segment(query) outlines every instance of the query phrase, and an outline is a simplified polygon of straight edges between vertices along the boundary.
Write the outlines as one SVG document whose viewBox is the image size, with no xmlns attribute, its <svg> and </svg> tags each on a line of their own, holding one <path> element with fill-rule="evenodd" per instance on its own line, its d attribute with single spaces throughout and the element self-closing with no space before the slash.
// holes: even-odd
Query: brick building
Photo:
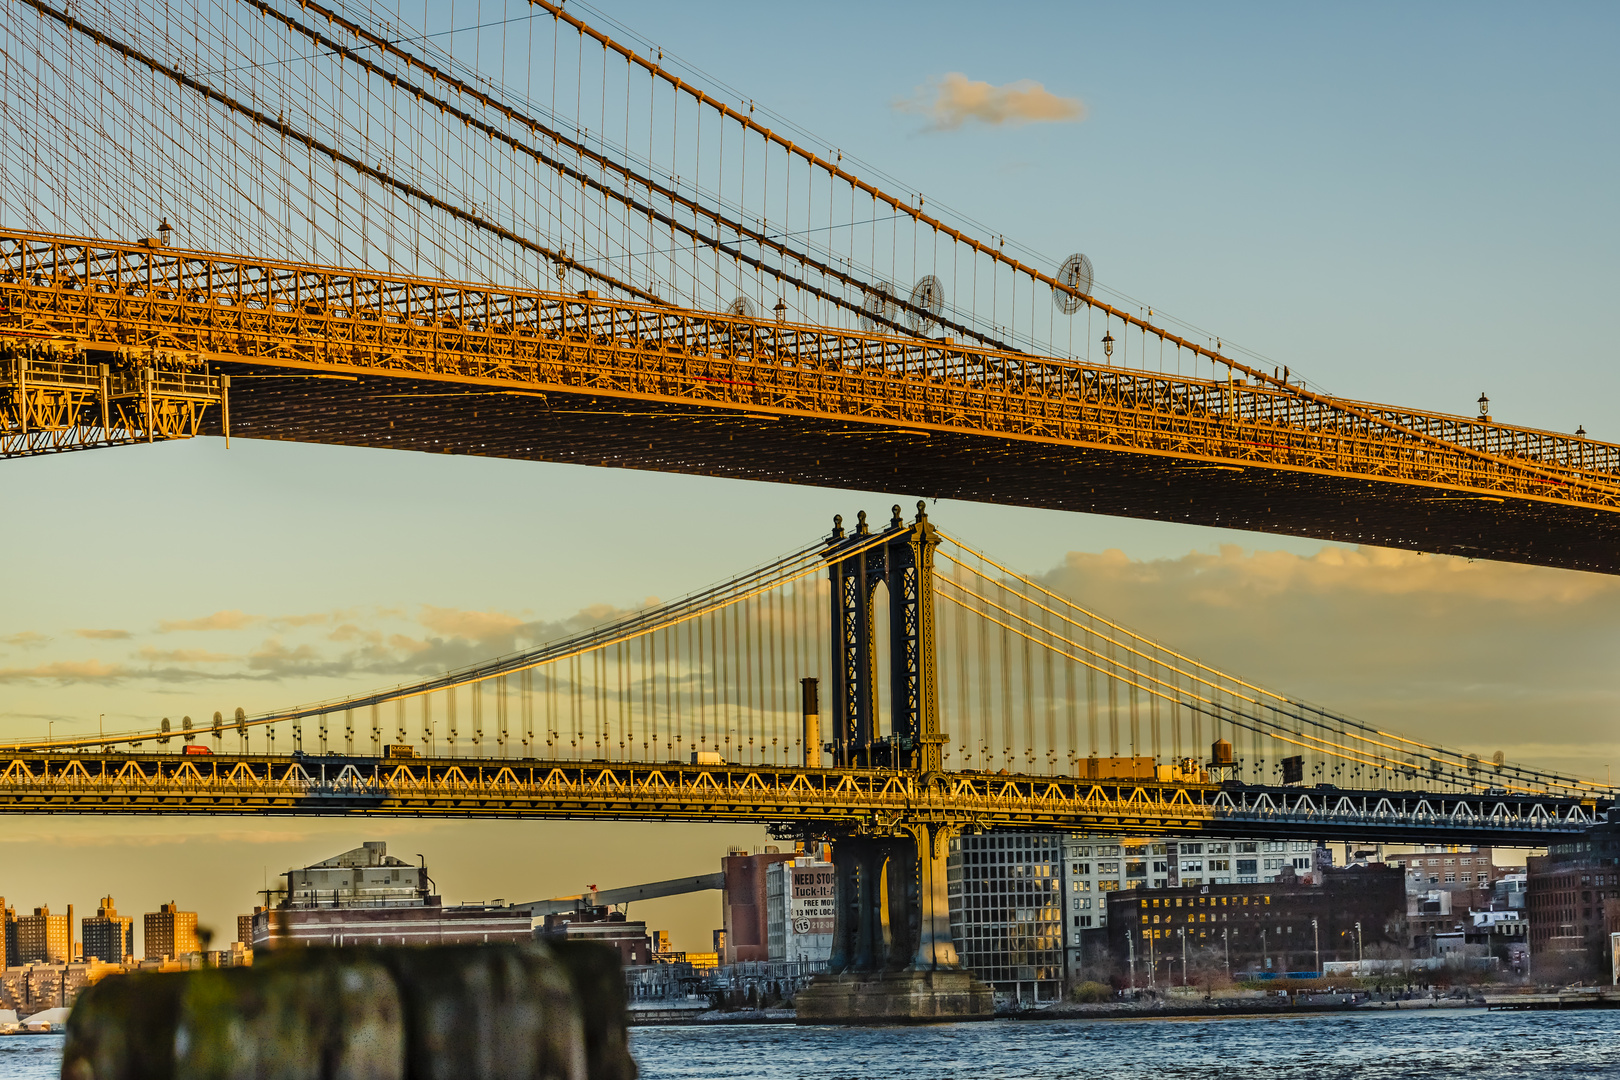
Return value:
<svg viewBox="0 0 1620 1080">
<path fill-rule="evenodd" d="M 717 951 L 721 951 L 722 963 L 728 965 L 740 962 L 769 960 L 768 907 L 766 869 L 774 863 L 794 861 L 795 853 L 783 853 L 775 846 L 767 846 L 763 853 L 751 855 L 741 849 L 731 849 L 721 862 L 724 879 L 722 903 L 723 919 L 723 946 L 717 938 Z"/>
<path fill-rule="evenodd" d="M 1525 904 L 1529 925 L 1529 940 L 1532 956 L 1550 953 L 1582 953 L 1594 958 L 1607 955 L 1607 933 L 1620 929 L 1620 822 L 1613 821 L 1595 826 L 1579 838 L 1549 845 L 1548 854 L 1527 859 Z"/>
<path fill-rule="evenodd" d="M 305 867 L 288 871 L 276 906 L 256 908 L 254 915 L 238 917 L 238 938 L 250 950 L 272 950 L 290 945 L 426 945 L 532 941 L 534 921 L 527 910 L 487 904 L 444 905 L 440 896 L 430 894 L 427 868 L 388 856 L 383 842 L 365 842 L 359 847 Z"/>
<path fill-rule="evenodd" d="M 1274 973 L 1320 971 L 1319 962 L 1356 960 L 1368 946 L 1396 942 L 1404 921 L 1406 899 L 1402 872 L 1379 864 L 1318 871 L 1309 882 L 1288 874 L 1270 883 L 1207 885 L 1117 892 L 1108 897 L 1108 942 L 1115 962 L 1130 969 L 1139 983 L 1182 980 L 1184 963 L 1238 972 Z"/>
<path fill-rule="evenodd" d="M 143 957 L 148 960 L 174 959 L 201 952 L 197 934 L 197 916 L 195 912 L 179 911 L 176 901 L 160 905 L 160 911 L 143 915 Z"/>
<path fill-rule="evenodd" d="M 68 963 L 71 959 L 71 924 L 69 915 L 51 915 L 48 906 L 35 908 L 32 914 L 16 918 L 17 962 L 20 966 L 31 963 Z"/>
<path fill-rule="evenodd" d="M 92 959 L 114 964 L 121 964 L 134 958 L 133 917 L 118 915 L 112 896 L 103 898 L 95 916 L 82 919 L 83 958 L 87 961 Z"/>
<path fill-rule="evenodd" d="M 3 897 L 0 897 L 0 916 L 4 923 L 4 967 L 15 967 L 20 965 L 17 935 L 17 915 L 14 907 L 7 906 Z"/>
<path fill-rule="evenodd" d="M 571 941 L 590 941 L 616 948 L 624 967 L 644 966 L 653 962 L 652 942 L 644 921 L 629 921 L 621 912 L 611 912 L 604 908 L 593 908 L 586 911 L 547 915 L 542 928 L 535 930 L 535 936 L 543 940 L 547 938 Z"/>
</svg>

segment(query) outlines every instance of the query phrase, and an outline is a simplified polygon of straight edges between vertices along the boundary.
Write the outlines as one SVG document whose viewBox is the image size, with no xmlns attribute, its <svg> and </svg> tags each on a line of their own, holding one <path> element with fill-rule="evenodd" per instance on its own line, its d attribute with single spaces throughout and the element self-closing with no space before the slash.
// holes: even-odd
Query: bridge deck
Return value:
<svg viewBox="0 0 1620 1080">
<path fill-rule="evenodd" d="M 1444 835 L 1449 842 L 1544 843 L 1589 827 L 1608 809 L 1608 802 L 1493 792 L 1353 791 L 1334 788 L 1270 788 L 1236 785 L 1150 783 L 962 772 L 943 773 L 925 780 L 907 771 L 464 758 L 389 760 L 372 757 L 57 753 L 0 757 L 0 813 L 440 817 L 752 822 L 815 833 L 889 832 L 903 824 L 929 823 L 976 829 L 1028 829 L 1170 835 L 1307 837 L 1419 843 Z"/>
</svg>

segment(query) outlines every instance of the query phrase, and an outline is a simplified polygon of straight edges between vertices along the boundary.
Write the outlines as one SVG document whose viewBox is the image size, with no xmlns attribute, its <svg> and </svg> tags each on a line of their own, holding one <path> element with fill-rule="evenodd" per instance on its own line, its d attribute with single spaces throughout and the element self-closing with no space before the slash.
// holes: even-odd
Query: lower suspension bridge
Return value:
<svg viewBox="0 0 1620 1080">
<path fill-rule="evenodd" d="M 1435 838 L 1535 844 L 1589 827 L 1614 803 L 1607 785 L 1395 735 L 1218 670 L 1079 605 L 937 529 L 919 502 L 916 516 L 872 528 L 865 516 L 812 544 L 686 598 L 636 611 L 575 636 L 410 685 L 259 715 L 217 713 L 117 734 L 13 744 L 0 751 L 0 812 L 38 812 L 549 817 L 761 822 L 794 837 L 942 833 L 1004 828 L 1352 838 L 1417 842 Z"/>
</svg>

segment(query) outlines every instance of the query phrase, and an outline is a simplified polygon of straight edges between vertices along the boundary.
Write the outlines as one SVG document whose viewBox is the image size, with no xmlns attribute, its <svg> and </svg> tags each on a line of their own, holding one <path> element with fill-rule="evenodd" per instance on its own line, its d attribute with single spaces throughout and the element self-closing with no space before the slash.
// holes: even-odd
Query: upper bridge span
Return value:
<svg viewBox="0 0 1620 1080">
<path fill-rule="evenodd" d="M 1603 572 L 1620 571 L 1620 446 L 1491 422 L 1321 397 L 1285 381 L 1187 378 L 942 340 L 853 331 L 564 293 L 527 292 L 53 236 L 0 234 L 0 455 L 20 455 L 203 434 L 551 461 L 857 489 L 906 489 L 929 496 L 1184 522 Z"/>
</svg>

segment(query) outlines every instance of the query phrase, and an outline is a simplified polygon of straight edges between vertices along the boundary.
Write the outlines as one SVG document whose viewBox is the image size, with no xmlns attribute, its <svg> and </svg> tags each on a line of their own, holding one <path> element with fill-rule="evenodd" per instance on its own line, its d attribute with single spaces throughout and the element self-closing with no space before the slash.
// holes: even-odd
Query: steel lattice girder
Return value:
<svg viewBox="0 0 1620 1080">
<path fill-rule="evenodd" d="M 1271 836 L 1423 842 L 1441 834 L 1454 839 L 1538 844 L 1586 830 L 1609 808 L 1598 801 L 1502 794 L 1288 789 L 959 773 L 942 773 L 925 785 L 914 772 L 884 769 L 836 769 L 449 758 L 398 761 L 359 757 L 138 754 L 17 754 L 0 757 L 0 813 L 189 814 L 625 819 L 668 821 L 793 822 L 810 831 L 887 833 L 907 823 L 944 824 L 967 829 L 1032 829 L 1196 836 Z"/>
</svg>

